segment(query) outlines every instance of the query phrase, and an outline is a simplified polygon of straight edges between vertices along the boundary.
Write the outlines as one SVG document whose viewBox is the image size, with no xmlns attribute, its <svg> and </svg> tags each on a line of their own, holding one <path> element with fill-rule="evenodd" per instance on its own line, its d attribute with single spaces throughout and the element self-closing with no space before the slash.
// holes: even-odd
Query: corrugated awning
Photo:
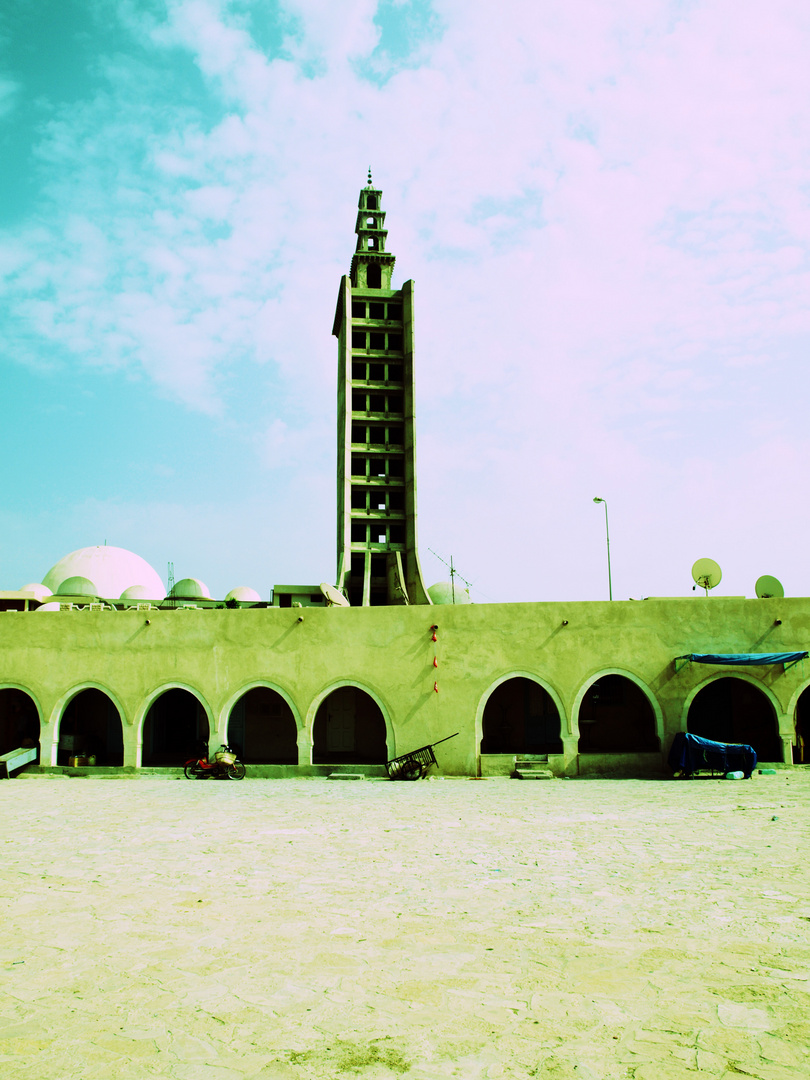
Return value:
<svg viewBox="0 0 810 1080">
<path fill-rule="evenodd" d="M 707 664 L 733 666 L 759 666 L 779 664 L 791 664 L 808 657 L 808 651 L 793 652 L 750 654 L 686 654 L 675 659 Z"/>
</svg>

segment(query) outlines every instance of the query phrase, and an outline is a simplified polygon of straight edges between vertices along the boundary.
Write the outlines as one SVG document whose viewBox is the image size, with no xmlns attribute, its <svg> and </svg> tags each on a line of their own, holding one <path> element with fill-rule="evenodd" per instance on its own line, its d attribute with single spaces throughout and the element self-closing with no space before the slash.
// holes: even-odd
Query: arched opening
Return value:
<svg viewBox="0 0 810 1080">
<path fill-rule="evenodd" d="M 209 724 L 204 708 L 194 695 L 182 688 L 171 688 L 154 701 L 144 721 L 142 761 L 143 766 L 180 766 L 195 755 L 206 753 L 209 736 Z"/>
<path fill-rule="evenodd" d="M 644 691 L 635 683 L 623 675 L 611 674 L 599 677 L 587 690 L 579 709 L 579 724 L 580 734 L 578 750 L 580 754 L 638 753 L 654 752 L 660 749 L 656 728 L 654 710 Z"/>
<path fill-rule="evenodd" d="M 514 677 L 498 685 L 488 699 L 483 712 L 481 754 L 561 754 L 564 750 L 560 734 L 560 716 L 556 705 L 548 692 L 535 681 L 526 677 Z"/>
<path fill-rule="evenodd" d="M 372 210 L 377 210 L 378 206 L 377 197 L 374 195 L 368 195 L 366 203 L 367 209 Z"/>
<path fill-rule="evenodd" d="M 691 734 L 723 743 L 752 745 L 760 761 L 782 761 L 782 748 L 775 711 L 767 697 L 760 689 L 745 680 L 733 677 L 724 677 L 709 683 L 698 692 L 690 705 L 687 720 L 687 731 Z"/>
<path fill-rule="evenodd" d="M 87 688 L 73 697 L 64 710 L 59 726 L 59 737 L 57 765 L 69 765 L 70 759 L 78 758 L 80 763 L 92 765 L 122 766 L 124 753 L 122 723 L 119 711 L 107 694 L 97 688 Z"/>
<path fill-rule="evenodd" d="M 280 693 L 268 687 L 257 687 L 246 692 L 235 704 L 230 714 L 227 730 L 228 744 L 234 748 L 241 760 L 247 764 L 298 764 L 298 759 L 296 722 L 290 707 Z"/>
<path fill-rule="evenodd" d="M 0 689 L 0 754 L 5 754 L 17 749 L 36 747 L 39 752 L 40 724 L 37 708 L 31 697 L 22 690 L 14 688 Z M 39 753 L 36 760 L 39 761 Z"/>
<path fill-rule="evenodd" d="M 319 706 L 313 726 L 313 764 L 377 764 L 386 762 L 387 756 L 385 720 L 379 707 L 369 694 L 357 687 L 343 686 L 333 691 Z"/>
<path fill-rule="evenodd" d="M 380 266 L 375 264 L 369 264 L 367 268 L 367 288 L 377 289 L 381 288 L 382 280 Z"/>
<path fill-rule="evenodd" d="M 795 717 L 795 742 L 793 754 L 795 764 L 810 764 L 810 686 L 801 693 L 796 704 Z"/>
</svg>

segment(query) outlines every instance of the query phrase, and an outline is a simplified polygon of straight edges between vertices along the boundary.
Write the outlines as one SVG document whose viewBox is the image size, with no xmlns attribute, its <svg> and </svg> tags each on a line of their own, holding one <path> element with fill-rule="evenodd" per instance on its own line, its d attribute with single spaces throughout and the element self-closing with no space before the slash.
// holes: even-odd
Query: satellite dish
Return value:
<svg viewBox="0 0 810 1080">
<path fill-rule="evenodd" d="M 327 606 L 350 606 L 349 602 L 335 587 L 328 583 L 321 583 L 319 587 L 327 602 Z"/>
<path fill-rule="evenodd" d="M 769 575 L 763 575 L 757 579 L 755 587 L 756 596 L 759 598 L 784 598 L 784 588 L 782 584 L 776 577 Z"/>
<path fill-rule="evenodd" d="M 709 590 L 717 586 L 720 582 L 722 578 L 722 574 L 720 566 L 713 560 L 709 558 L 703 558 L 696 561 L 692 568 L 692 577 L 696 584 L 704 588 L 707 596 Z"/>
</svg>

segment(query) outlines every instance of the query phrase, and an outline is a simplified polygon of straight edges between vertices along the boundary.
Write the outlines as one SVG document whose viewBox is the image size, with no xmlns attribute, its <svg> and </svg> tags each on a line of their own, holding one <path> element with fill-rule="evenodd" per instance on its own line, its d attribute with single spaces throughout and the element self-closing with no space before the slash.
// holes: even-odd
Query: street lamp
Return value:
<svg viewBox="0 0 810 1080">
<path fill-rule="evenodd" d="M 609 598 L 612 602 L 612 586 L 611 575 L 610 552 L 609 530 L 608 517 L 608 505 L 605 499 L 598 497 L 594 497 L 593 502 L 597 504 L 603 503 L 605 508 L 606 532 L 607 554 L 609 589 Z"/>
</svg>

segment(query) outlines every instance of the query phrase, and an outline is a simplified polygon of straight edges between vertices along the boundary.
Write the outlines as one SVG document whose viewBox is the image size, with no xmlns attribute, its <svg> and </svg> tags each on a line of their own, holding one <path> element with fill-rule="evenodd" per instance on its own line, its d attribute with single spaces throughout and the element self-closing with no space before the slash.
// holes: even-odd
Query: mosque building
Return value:
<svg viewBox="0 0 810 1080">
<path fill-rule="evenodd" d="M 370 175 L 358 201 L 356 250 L 339 290 L 333 330 L 338 342 L 337 569 L 335 585 L 277 585 L 268 601 L 244 585 L 215 600 L 201 579 L 189 577 L 169 585 L 137 554 L 112 546 L 87 547 L 61 558 L 39 582 L 0 594 L 0 756 L 28 747 L 32 768 L 144 769 L 181 766 L 201 743 L 235 745 L 253 775 L 385 775 L 385 762 L 458 732 L 435 752 L 441 773 L 458 776 L 585 775 L 655 775 L 665 771 L 667 751 L 678 731 L 753 745 L 762 764 L 810 764 L 810 598 L 784 598 L 777 589 L 753 599 L 702 595 L 634 601 L 474 604 L 454 582 L 425 587 L 417 547 L 414 391 L 414 283 L 392 288 L 395 257 L 388 251 L 382 195 Z"/>
</svg>

